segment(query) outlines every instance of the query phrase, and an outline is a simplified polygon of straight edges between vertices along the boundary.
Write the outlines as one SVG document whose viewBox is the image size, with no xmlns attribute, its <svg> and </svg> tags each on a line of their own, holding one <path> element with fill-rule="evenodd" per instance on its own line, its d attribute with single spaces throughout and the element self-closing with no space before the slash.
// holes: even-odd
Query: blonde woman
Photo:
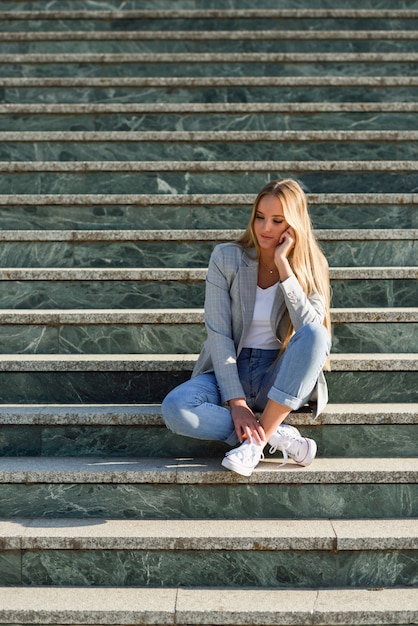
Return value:
<svg viewBox="0 0 418 626">
<path fill-rule="evenodd" d="M 206 279 L 205 316 L 207 339 L 193 371 L 191 379 L 171 391 L 162 403 L 163 417 L 168 428 L 177 434 L 202 439 L 222 440 L 235 448 L 226 453 L 222 463 L 225 468 L 248 477 L 263 457 L 264 448 L 268 442 L 272 451 L 281 450 L 286 463 L 289 457 L 298 464 L 308 466 L 315 457 L 317 448 L 314 440 L 302 437 L 297 429 L 283 423 L 289 413 L 310 401 L 314 401 L 313 418 L 320 414 L 327 402 L 328 396 L 323 369 L 327 364 L 330 348 L 330 295 L 328 265 L 314 237 L 304 192 L 296 180 L 285 179 L 268 183 L 259 193 L 255 201 L 248 226 L 238 242 L 216 245 L 211 256 Z"/>
</svg>

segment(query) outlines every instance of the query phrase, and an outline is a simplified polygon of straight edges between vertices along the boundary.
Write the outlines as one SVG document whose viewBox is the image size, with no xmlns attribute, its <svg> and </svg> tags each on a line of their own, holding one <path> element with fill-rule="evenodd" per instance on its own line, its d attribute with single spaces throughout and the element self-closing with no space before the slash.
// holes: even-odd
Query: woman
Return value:
<svg viewBox="0 0 418 626">
<path fill-rule="evenodd" d="M 263 457 L 263 450 L 267 442 L 272 446 L 270 452 L 281 449 L 286 463 L 288 457 L 301 465 L 310 465 L 316 454 L 316 444 L 313 440 L 302 437 L 296 428 L 282 423 L 292 410 L 298 409 L 310 400 L 316 399 L 313 417 L 317 416 L 327 403 L 327 388 L 322 370 L 327 361 L 330 349 L 330 295 L 328 265 L 314 237 L 308 212 L 305 194 L 297 182 L 288 179 L 268 183 L 257 196 L 247 228 L 238 242 L 217 245 L 212 253 L 206 278 L 205 321 L 208 338 L 194 368 L 191 379 L 171 391 L 163 401 L 162 410 L 166 426 L 175 433 L 201 439 L 221 440 L 232 446 L 242 444 L 227 452 L 222 462 L 223 467 L 248 477 Z"/>
</svg>

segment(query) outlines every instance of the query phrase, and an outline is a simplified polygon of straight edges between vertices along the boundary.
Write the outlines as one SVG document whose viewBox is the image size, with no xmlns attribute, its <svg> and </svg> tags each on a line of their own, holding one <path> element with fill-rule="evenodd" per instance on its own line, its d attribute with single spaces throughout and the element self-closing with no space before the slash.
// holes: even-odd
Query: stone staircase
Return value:
<svg viewBox="0 0 418 626">
<path fill-rule="evenodd" d="M 418 290 L 417 277 L 418 0 L 261 0 L 256 9 L 250 0 L 60 0 L 3 0 L 0 15 L 0 624 L 328 625 L 418 624 L 417 557 Z M 307 189 L 312 219 L 331 269 L 333 337 L 332 371 L 327 374 L 331 402 L 315 423 L 303 409 L 289 420 L 318 442 L 318 457 L 308 469 L 289 464 L 278 470 L 278 458 L 270 457 L 246 480 L 220 467 L 225 445 L 177 438 L 163 426 L 159 403 L 170 388 L 188 378 L 205 336 L 202 311 L 205 269 L 214 244 L 236 238 L 246 224 L 254 197 L 266 181 L 282 176 L 296 177 Z"/>
</svg>

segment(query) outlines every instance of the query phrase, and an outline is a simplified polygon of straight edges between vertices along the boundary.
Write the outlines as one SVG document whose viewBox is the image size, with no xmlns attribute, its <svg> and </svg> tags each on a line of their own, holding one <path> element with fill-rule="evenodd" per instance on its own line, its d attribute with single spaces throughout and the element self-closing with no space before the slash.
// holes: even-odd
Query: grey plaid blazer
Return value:
<svg viewBox="0 0 418 626">
<path fill-rule="evenodd" d="M 218 244 L 212 252 L 206 278 L 205 311 L 205 323 L 208 336 L 194 368 L 192 376 L 208 372 L 214 372 L 221 392 L 222 401 L 245 396 L 237 371 L 236 360 L 242 348 L 243 340 L 252 320 L 255 301 L 258 271 L 258 263 L 253 250 L 245 250 L 237 243 Z M 299 284 L 296 277 L 292 276 L 278 286 L 271 314 L 271 324 L 278 339 L 283 338 L 290 318 L 296 330 L 306 323 L 323 323 L 324 306 L 320 297 L 315 295 L 308 299 Z M 323 372 L 321 372 L 311 399 L 317 402 L 312 417 L 317 417 L 328 402 L 327 386 Z"/>
</svg>

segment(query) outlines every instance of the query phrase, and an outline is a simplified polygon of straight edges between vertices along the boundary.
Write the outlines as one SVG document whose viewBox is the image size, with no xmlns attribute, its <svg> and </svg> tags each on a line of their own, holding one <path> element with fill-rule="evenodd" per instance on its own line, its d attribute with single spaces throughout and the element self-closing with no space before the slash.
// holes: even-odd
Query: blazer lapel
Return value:
<svg viewBox="0 0 418 626">
<path fill-rule="evenodd" d="M 243 330 L 238 349 L 240 352 L 243 339 L 252 321 L 255 303 L 256 292 L 258 271 L 258 262 L 252 262 L 247 266 L 242 266 L 239 271 L 239 280 L 241 305 L 243 324 Z"/>
</svg>

